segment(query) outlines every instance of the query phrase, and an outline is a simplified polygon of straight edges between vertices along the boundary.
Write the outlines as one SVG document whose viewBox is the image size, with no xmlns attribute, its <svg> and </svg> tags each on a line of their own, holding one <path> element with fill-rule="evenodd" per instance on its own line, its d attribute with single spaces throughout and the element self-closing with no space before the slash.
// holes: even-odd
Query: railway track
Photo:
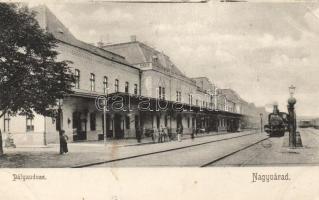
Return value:
<svg viewBox="0 0 319 200">
<path fill-rule="evenodd" d="M 254 146 L 264 141 L 269 139 L 271 137 L 267 137 L 267 138 L 262 139 L 256 142 L 246 146 L 240 149 L 227 154 L 211 161 L 200 166 L 201 167 L 207 167 L 213 164 L 229 157 L 244 150 Z"/>
<path fill-rule="evenodd" d="M 98 162 L 85 164 L 74 166 L 72 168 L 92 167 L 105 164 L 112 163 L 138 158 L 144 157 L 152 155 L 165 153 L 167 152 L 180 150 L 189 148 L 196 147 L 212 143 L 240 138 L 245 137 L 256 134 L 255 131 L 254 133 L 250 133 L 243 135 L 227 138 L 199 143 L 197 144 L 190 145 L 174 148 L 159 151 L 142 154 L 131 156 L 116 159 Z M 200 166 L 201 167 L 205 167 L 216 162 L 232 155 L 243 150 L 255 145 L 267 139 L 268 139 L 268 137 L 266 138 L 258 141 L 252 144 L 250 144 L 238 150 L 232 152 L 226 155 L 214 160 L 210 162 Z"/>
</svg>

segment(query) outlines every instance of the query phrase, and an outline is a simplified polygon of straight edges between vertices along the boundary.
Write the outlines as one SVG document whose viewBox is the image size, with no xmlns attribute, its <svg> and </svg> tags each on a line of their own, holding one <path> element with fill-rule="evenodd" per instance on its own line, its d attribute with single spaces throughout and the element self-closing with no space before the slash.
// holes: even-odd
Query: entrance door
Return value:
<svg viewBox="0 0 319 200">
<path fill-rule="evenodd" d="M 87 136 L 87 119 L 81 119 L 81 113 L 79 112 L 73 112 L 72 117 L 73 126 L 74 132 L 73 139 L 74 141 L 81 140 L 86 140 Z"/>
<path fill-rule="evenodd" d="M 120 139 L 124 138 L 124 131 L 122 130 L 121 123 L 121 115 L 117 115 L 117 113 L 114 117 L 114 123 L 115 137 L 116 139 Z"/>
<path fill-rule="evenodd" d="M 111 138 L 113 136 L 113 132 L 114 131 L 110 130 L 110 117 L 107 113 L 106 116 L 106 131 L 105 129 L 107 137 Z M 102 121 L 102 135 L 98 138 L 101 140 L 105 139 L 104 138 L 104 134 L 103 136 L 104 132 L 104 114 L 102 114 L 102 119 L 101 117 Z"/>
<path fill-rule="evenodd" d="M 160 116 L 157 115 L 156 117 L 157 127 L 158 128 L 160 128 Z"/>
<path fill-rule="evenodd" d="M 137 115 L 135 115 L 135 128 L 139 127 L 139 116 Z"/>
<path fill-rule="evenodd" d="M 177 117 L 177 121 L 176 119 L 177 123 L 176 122 L 177 127 L 176 128 L 182 127 L 182 118 L 181 114 L 178 114 Z"/>
</svg>

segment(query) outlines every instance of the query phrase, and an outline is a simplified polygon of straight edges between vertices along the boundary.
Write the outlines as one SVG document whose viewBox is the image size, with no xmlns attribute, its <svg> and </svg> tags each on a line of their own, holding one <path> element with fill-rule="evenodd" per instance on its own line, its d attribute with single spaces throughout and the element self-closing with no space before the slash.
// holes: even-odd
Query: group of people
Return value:
<svg viewBox="0 0 319 200">
<path fill-rule="evenodd" d="M 162 126 L 161 125 L 159 129 L 155 128 L 153 130 L 152 136 L 151 134 L 153 142 L 155 143 L 158 142 L 156 143 L 168 142 L 172 140 L 173 139 L 171 134 L 168 134 L 168 130 Z"/>
<path fill-rule="evenodd" d="M 153 143 L 158 143 L 169 142 L 175 139 L 177 135 L 177 141 L 181 142 L 182 141 L 183 133 L 183 127 L 181 126 L 177 127 L 176 132 L 176 134 L 172 133 L 173 132 L 168 131 L 168 128 L 161 125 L 158 129 L 154 127 L 151 134 L 150 135 L 152 139 Z M 139 144 L 141 141 L 143 133 L 145 134 L 145 127 L 142 131 L 139 127 L 136 130 L 136 138 Z M 191 134 L 191 139 L 194 140 L 196 135 L 198 134 L 198 130 L 197 130 L 194 128 Z"/>
<path fill-rule="evenodd" d="M 158 143 L 169 142 L 175 139 L 177 134 L 177 139 L 179 142 L 182 141 L 183 129 L 181 126 L 176 129 L 176 135 L 168 131 L 167 127 L 163 127 L 161 124 L 160 128 L 154 128 L 153 131 L 152 135 L 152 139 L 154 143 Z"/>
<path fill-rule="evenodd" d="M 155 128 L 153 129 L 153 133 L 151 134 L 152 140 L 155 143 L 159 143 L 168 142 L 174 140 L 176 136 L 172 134 L 172 133 L 168 131 L 167 127 L 163 127 L 161 124 L 160 128 Z M 67 143 L 68 139 L 68 136 L 66 135 L 64 130 L 60 130 L 59 132 L 60 138 L 60 154 L 66 154 L 68 151 L 68 147 Z M 183 127 L 181 126 L 180 126 L 176 129 L 177 139 L 180 143 L 182 140 L 183 131 Z M 145 134 L 145 129 L 143 130 L 139 129 L 141 128 L 139 126 L 136 131 L 136 137 L 139 143 L 141 142 L 142 136 L 144 132 Z M 195 137 L 195 133 L 197 136 L 197 132 L 194 128 L 191 134 L 191 138 L 194 139 Z"/>
</svg>

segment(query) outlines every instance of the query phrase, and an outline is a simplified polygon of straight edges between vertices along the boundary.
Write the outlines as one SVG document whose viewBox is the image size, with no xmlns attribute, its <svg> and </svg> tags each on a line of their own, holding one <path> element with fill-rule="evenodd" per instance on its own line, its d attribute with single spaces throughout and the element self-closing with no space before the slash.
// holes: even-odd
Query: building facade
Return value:
<svg viewBox="0 0 319 200">
<path fill-rule="evenodd" d="M 136 138 L 136 130 L 141 129 L 145 137 L 155 129 L 164 128 L 170 133 L 176 133 L 176 128 L 181 127 L 185 134 L 189 134 L 194 130 L 204 132 L 214 131 L 225 132 L 237 132 L 244 126 L 248 126 L 251 121 L 247 120 L 247 125 L 243 121 L 248 116 L 255 116 L 257 112 L 249 112 L 254 108 L 242 100 L 237 93 L 229 89 L 219 89 L 206 77 L 191 78 L 182 73 L 167 55 L 143 43 L 137 41 L 135 36 L 130 42 L 104 46 L 101 42 L 98 47 L 77 40 L 61 22 L 44 5 L 33 9 L 38 12 L 37 18 L 41 27 L 55 36 L 60 41 L 56 50 L 60 53 L 58 59 L 72 61 L 71 67 L 76 78 L 74 93 L 64 98 L 61 107 L 62 111 L 61 126 L 72 141 L 101 140 L 105 133 L 108 138 Z M 7 115 L 0 119 L 0 127 L 4 132 L 4 137 L 8 137 L 9 133 L 17 145 L 57 143 L 59 135 L 58 131 L 60 124 L 54 118 L 37 115 L 33 118 L 22 116 L 14 117 Z M 107 99 L 107 105 L 101 109 L 100 99 Z M 113 109 L 117 105 L 121 105 L 119 109 Z M 103 108 L 107 110 L 104 116 Z"/>
</svg>

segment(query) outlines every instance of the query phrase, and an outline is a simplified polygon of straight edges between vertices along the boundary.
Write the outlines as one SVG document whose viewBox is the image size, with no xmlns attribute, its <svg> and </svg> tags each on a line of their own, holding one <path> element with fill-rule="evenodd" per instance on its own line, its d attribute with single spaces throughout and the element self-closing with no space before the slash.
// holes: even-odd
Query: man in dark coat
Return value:
<svg viewBox="0 0 319 200">
<path fill-rule="evenodd" d="M 195 137 L 195 133 L 196 131 L 194 127 L 192 130 L 191 137 L 191 138 L 193 141 Z"/>
<path fill-rule="evenodd" d="M 142 128 L 138 127 L 136 129 L 136 136 L 138 143 L 141 143 L 141 136 L 142 132 L 141 134 L 141 129 Z"/>
<path fill-rule="evenodd" d="M 65 135 L 65 131 L 63 130 L 61 130 L 60 133 L 60 154 L 67 153 L 68 151 L 67 143 L 68 137 L 69 136 Z"/>
</svg>

